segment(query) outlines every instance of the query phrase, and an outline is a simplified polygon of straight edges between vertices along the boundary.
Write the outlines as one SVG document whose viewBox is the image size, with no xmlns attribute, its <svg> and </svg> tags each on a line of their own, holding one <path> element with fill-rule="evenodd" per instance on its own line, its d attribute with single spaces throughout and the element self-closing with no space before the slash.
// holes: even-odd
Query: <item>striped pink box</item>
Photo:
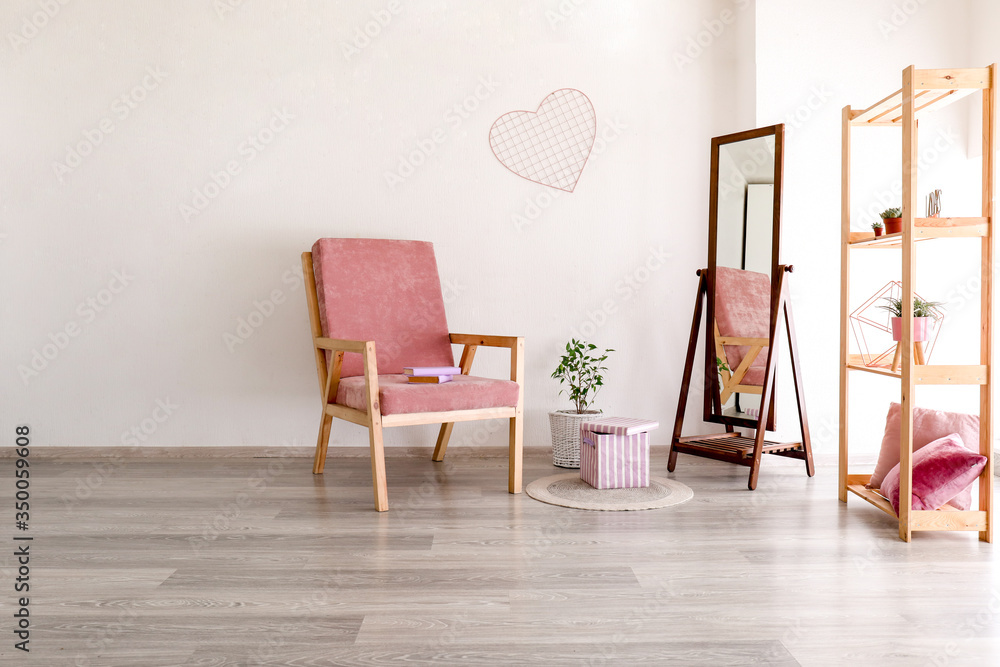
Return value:
<svg viewBox="0 0 1000 667">
<path fill-rule="evenodd" d="M 589 484 L 598 489 L 649 487 L 649 431 L 659 427 L 658 422 L 640 419 L 612 417 L 600 420 L 584 422 L 581 426 L 580 477 Z"/>
</svg>

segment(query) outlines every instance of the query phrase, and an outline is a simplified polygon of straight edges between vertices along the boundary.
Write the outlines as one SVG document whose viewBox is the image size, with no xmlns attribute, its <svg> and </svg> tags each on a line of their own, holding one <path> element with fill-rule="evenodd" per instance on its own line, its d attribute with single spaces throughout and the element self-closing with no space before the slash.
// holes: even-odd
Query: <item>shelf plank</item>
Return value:
<svg viewBox="0 0 1000 667">
<path fill-rule="evenodd" d="M 985 530 L 987 526 L 987 512 L 978 510 L 910 510 L 910 526 L 912 531 L 926 530 L 943 531 L 978 531 Z"/>
<path fill-rule="evenodd" d="M 676 450 L 682 452 L 693 450 L 703 452 L 719 452 L 743 460 L 751 460 L 754 455 L 755 443 L 753 439 L 745 437 L 737 433 L 723 435 L 718 434 L 706 436 L 694 436 L 677 439 L 674 444 Z M 769 454 L 803 450 L 801 442 L 777 442 L 765 440 L 762 453 Z"/>
<path fill-rule="evenodd" d="M 973 91 L 988 88 L 990 84 L 990 67 L 981 68 L 943 69 L 919 69 L 914 71 L 914 88 L 922 90 L 935 89 L 968 90 Z"/>
<path fill-rule="evenodd" d="M 847 369 L 861 371 L 894 378 L 900 378 L 901 374 L 898 372 L 894 372 L 887 368 L 875 367 L 868 367 L 861 363 L 847 363 Z"/>
<path fill-rule="evenodd" d="M 910 530 L 915 531 L 979 531 L 985 529 L 987 522 L 987 512 L 978 510 L 958 510 L 949 505 L 945 505 L 939 510 L 910 510 Z M 865 500 L 893 518 L 898 519 L 897 515 L 889 501 L 879 493 L 873 490 L 865 488 L 864 483 L 853 483 L 849 482 L 847 488 L 851 492 Z M 849 479 L 869 476 L 849 475 Z"/>
<path fill-rule="evenodd" d="M 876 121 L 880 118 L 894 110 L 900 108 L 902 103 L 902 90 L 897 90 L 891 94 L 866 109 L 860 111 L 852 112 L 851 125 L 867 125 Z"/>
<path fill-rule="evenodd" d="M 914 235 L 919 238 L 974 238 L 987 236 L 989 229 L 989 219 L 985 217 L 950 217 L 946 218 L 915 218 Z"/>
<path fill-rule="evenodd" d="M 915 383 L 921 385 L 984 385 L 987 381 L 987 369 L 985 365 L 914 365 L 912 371 Z"/>
<path fill-rule="evenodd" d="M 977 89 L 951 90 L 930 89 L 917 92 L 916 97 L 917 101 L 914 112 L 918 116 L 922 116 L 927 112 L 933 111 L 939 109 L 967 96 L 975 92 Z M 891 118 L 891 124 L 901 126 L 902 114 Z"/>
<path fill-rule="evenodd" d="M 887 514 L 894 518 L 898 518 L 889 501 L 877 492 L 866 488 L 863 484 L 851 484 L 849 483 L 847 487 L 849 491 L 860 497 Z"/>
<path fill-rule="evenodd" d="M 986 365 L 918 365 L 914 364 L 912 372 L 915 384 L 922 385 L 982 385 L 986 383 Z M 861 355 L 853 354 L 848 357 L 848 370 L 856 370 L 894 378 L 902 378 L 899 371 L 894 372 L 890 368 L 877 366 L 873 367 L 865 366 L 861 360 Z"/>
<path fill-rule="evenodd" d="M 915 70 L 919 80 L 914 82 L 914 106 L 915 114 L 923 114 L 951 104 L 979 90 L 989 86 L 989 67 L 959 71 L 951 70 Z M 890 126 L 901 127 L 903 98 L 902 88 L 864 110 L 852 111 L 850 123 L 854 126 Z"/>
<path fill-rule="evenodd" d="M 915 218 L 914 231 L 915 240 L 919 241 L 935 238 L 979 238 L 987 236 L 989 229 L 989 219 L 985 217 L 949 217 L 945 218 Z M 876 248 L 886 248 L 901 247 L 902 232 L 875 237 L 873 232 L 851 232 L 849 236 L 849 243 L 851 247 Z"/>
</svg>

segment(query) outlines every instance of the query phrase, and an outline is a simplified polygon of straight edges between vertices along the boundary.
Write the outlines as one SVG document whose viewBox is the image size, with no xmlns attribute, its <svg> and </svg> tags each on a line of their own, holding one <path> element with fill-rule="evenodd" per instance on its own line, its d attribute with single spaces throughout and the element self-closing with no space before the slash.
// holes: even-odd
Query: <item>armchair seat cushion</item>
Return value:
<svg viewBox="0 0 1000 667">
<path fill-rule="evenodd" d="M 513 381 L 462 375 L 455 376 L 451 382 L 440 384 L 410 383 L 404 374 L 379 375 L 379 400 L 382 415 L 450 411 L 518 406 L 519 386 Z M 341 378 L 335 402 L 367 413 L 365 381 L 363 376 Z"/>
</svg>

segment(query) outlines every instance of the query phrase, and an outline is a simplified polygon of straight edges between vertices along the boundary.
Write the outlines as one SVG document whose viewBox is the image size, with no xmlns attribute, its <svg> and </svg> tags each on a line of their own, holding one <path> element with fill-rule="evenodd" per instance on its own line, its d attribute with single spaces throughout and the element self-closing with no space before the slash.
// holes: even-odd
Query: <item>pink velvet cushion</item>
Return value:
<svg viewBox="0 0 1000 667">
<path fill-rule="evenodd" d="M 911 508 L 917 510 L 935 510 L 963 491 L 967 491 L 987 464 L 987 458 L 971 451 L 966 447 L 958 434 L 950 434 L 932 442 L 915 452 L 912 458 L 912 475 Z M 880 491 L 890 502 L 898 516 L 899 506 L 900 464 L 897 463 L 884 478 Z M 968 509 L 967 505 L 958 509 Z"/>
<path fill-rule="evenodd" d="M 979 418 L 975 415 L 947 412 L 924 408 L 916 407 L 913 410 L 913 451 L 915 452 L 932 442 L 949 434 L 958 434 L 963 442 L 978 448 L 979 438 Z M 868 484 L 868 488 L 879 489 L 887 473 L 899 463 L 901 419 L 901 407 L 899 403 L 891 403 L 887 416 L 885 431 L 877 464 Z M 949 503 L 961 509 L 968 509 L 971 503 L 971 494 L 966 489 Z"/>
<path fill-rule="evenodd" d="M 432 244 L 428 242 L 370 239 L 343 239 L 325 238 L 317 241 L 312 249 L 321 325 L 324 336 L 332 338 L 375 341 L 379 374 L 399 374 L 405 366 L 453 366 L 454 360 L 445 313 L 442 291 Z M 346 353 L 343 361 L 342 377 L 363 376 L 361 354 Z"/>
<path fill-rule="evenodd" d="M 769 277 L 764 274 L 717 266 L 715 280 L 715 317 L 721 336 L 769 338 L 771 282 Z M 750 369 L 741 384 L 762 387 L 766 365 L 767 347 L 764 347 L 750 365 Z M 725 346 L 726 362 L 734 373 L 750 348 L 746 346 Z"/>
<path fill-rule="evenodd" d="M 451 382 L 439 384 L 410 383 L 404 375 L 379 375 L 379 401 L 382 415 L 403 414 L 503 407 L 516 407 L 519 393 L 518 383 L 511 381 L 461 375 L 455 376 Z M 336 397 L 336 403 L 367 412 L 367 406 L 364 377 L 349 377 L 341 380 Z"/>
</svg>

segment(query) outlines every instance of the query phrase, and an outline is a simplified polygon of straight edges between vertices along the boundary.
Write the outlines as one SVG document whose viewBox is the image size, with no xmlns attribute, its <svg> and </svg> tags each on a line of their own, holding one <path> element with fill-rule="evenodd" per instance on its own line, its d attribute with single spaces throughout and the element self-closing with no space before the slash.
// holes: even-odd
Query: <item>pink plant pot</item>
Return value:
<svg viewBox="0 0 1000 667">
<path fill-rule="evenodd" d="M 928 339 L 931 317 L 915 317 L 913 320 L 913 337 L 915 342 L 922 342 Z M 891 317 L 891 326 L 893 341 L 900 342 L 902 335 L 902 317 Z"/>
</svg>

